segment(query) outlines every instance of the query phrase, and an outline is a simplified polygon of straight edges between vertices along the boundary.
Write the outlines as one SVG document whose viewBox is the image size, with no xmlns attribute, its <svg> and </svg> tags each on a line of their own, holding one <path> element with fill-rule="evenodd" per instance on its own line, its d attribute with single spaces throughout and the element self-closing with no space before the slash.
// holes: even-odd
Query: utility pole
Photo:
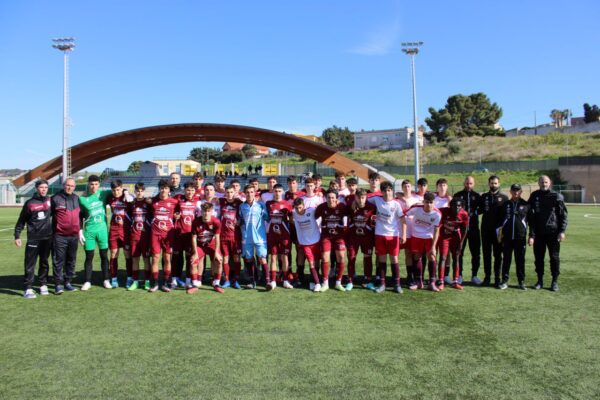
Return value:
<svg viewBox="0 0 600 400">
<path fill-rule="evenodd" d="M 403 52 L 411 57 L 412 83 L 413 112 L 413 126 L 414 146 L 415 176 L 415 186 L 419 178 L 420 173 L 419 166 L 420 168 L 419 154 L 418 123 L 416 107 L 416 85 L 415 62 L 415 57 L 419 52 L 419 47 L 423 45 L 422 41 L 417 42 L 406 42 L 402 43 L 402 52 Z"/>
</svg>

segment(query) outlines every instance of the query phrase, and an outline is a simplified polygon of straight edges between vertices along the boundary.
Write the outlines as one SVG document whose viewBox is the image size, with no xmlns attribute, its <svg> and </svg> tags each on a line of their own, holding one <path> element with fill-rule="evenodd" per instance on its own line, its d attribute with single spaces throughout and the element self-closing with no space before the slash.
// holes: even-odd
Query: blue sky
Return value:
<svg viewBox="0 0 600 400">
<path fill-rule="evenodd" d="M 239 124 L 315 135 L 334 124 L 356 130 L 411 126 L 411 87 L 409 58 L 400 52 L 401 41 L 423 40 L 425 44 L 417 59 L 418 119 L 422 124 L 429 106 L 441 108 L 450 94 L 484 92 L 505 111 L 501 122 L 505 128 L 532 125 L 534 110 L 540 122 L 548 122 L 551 108 L 572 109 L 575 116 L 581 115 L 583 102 L 600 104 L 600 65 L 598 20 L 600 3 L 596 1 L 411 2 L 405 1 L 194 1 L 0 1 L 0 115 L 3 149 L 0 168 L 31 168 L 60 153 L 62 129 L 62 55 L 51 47 L 51 37 L 75 36 L 78 44 L 71 57 L 71 145 L 122 130 L 169 123 L 204 122 Z M 107 167 L 126 168 L 131 160 L 159 157 L 186 157 L 192 144 L 182 144 L 139 151 L 120 156 L 93 167 L 97 170 Z"/>
</svg>

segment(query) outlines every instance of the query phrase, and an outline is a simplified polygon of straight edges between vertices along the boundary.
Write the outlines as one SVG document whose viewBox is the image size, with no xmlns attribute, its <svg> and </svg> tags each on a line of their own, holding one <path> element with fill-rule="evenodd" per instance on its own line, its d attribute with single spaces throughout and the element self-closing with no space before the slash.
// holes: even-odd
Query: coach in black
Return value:
<svg viewBox="0 0 600 400">
<path fill-rule="evenodd" d="M 23 246 L 20 237 L 22 230 L 27 226 L 27 241 L 25 250 L 24 271 L 24 286 L 25 288 L 24 297 L 28 299 L 33 299 L 37 297 L 32 287 L 34 281 L 35 265 L 39 258 L 38 278 L 40 283 L 40 295 L 48 295 L 47 281 L 49 269 L 48 259 L 51 251 L 52 233 L 51 201 L 47 195 L 48 189 L 48 181 L 41 179 L 35 183 L 36 191 L 32 198 L 26 201 L 21 210 L 14 232 L 15 244 L 19 247 Z"/>
<path fill-rule="evenodd" d="M 53 273 L 56 285 L 55 290 L 55 294 L 60 295 L 66 290 L 71 291 L 77 290 L 73 287 L 71 282 L 75 274 L 75 267 L 80 231 L 80 212 L 79 197 L 74 193 L 75 187 L 75 181 L 71 178 L 67 178 L 63 185 L 63 190 L 51 197 L 51 203 L 53 222 L 54 235 L 53 240 Z"/>
<path fill-rule="evenodd" d="M 505 194 L 501 193 L 500 188 L 500 181 L 498 176 L 492 175 L 488 180 L 489 191 L 481 195 L 479 206 L 479 212 L 482 216 L 481 231 L 484 272 L 485 276 L 482 285 L 486 287 L 490 285 L 492 262 L 492 253 L 494 260 L 494 264 L 495 286 L 499 288 L 501 283 L 500 278 L 502 262 L 502 248 L 497 239 L 497 234 L 496 230 L 498 226 L 499 212 L 500 208 L 508 198 Z"/>
<path fill-rule="evenodd" d="M 514 253 L 519 290 L 527 290 L 524 282 L 525 276 L 525 255 L 527 236 L 527 221 L 529 212 L 529 206 L 527 202 L 521 198 L 522 190 L 520 184 L 513 184 L 510 189 L 511 196 L 510 200 L 506 201 L 500 209 L 499 228 L 503 252 L 502 275 L 502 281 L 499 288 L 504 289 L 508 288 L 509 273 L 513 254 Z"/>
<path fill-rule="evenodd" d="M 459 263 L 461 269 L 460 274 L 462 278 L 463 266 L 463 255 L 468 243 L 470 254 L 471 252 L 472 276 L 471 282 L 476 285 L 480 285 L 481 281 L 477 275 L 480 267 L 480 251 L 481 243 L 478 214 L 478 207 L 481 195 L 473 190 L 475 183 L 474 177 L 468 175 L 464 181 L 464 189 L 454 194 L 454 199 L 462 201 L 464 210 L 469 214 L 469 223 L 466 240 L 463 241 L 463 245 L 461 251 Z"/>
<path fill-rule="evenodd" d="M 560 262 L 559 258 L 560 246 L 560 242 L 565 240 L 565 233 L 568 222 L 568 215 L 564 200 L 561 194 L 551 190 L 552 182 L 548 176 L 543 175 L 539 178 L 538 183 L 540 189 L 533 192 L 529 199 L 530 210 L 529 215 L 530 232 L 529 245 L 533 245 L 535 264 L 535 269 L 539 279 L 533 288 L 540 290 L 543 286 L 544 264 L 545 253 L 547 247 L 550 258 L 550 267 L 552 278 L 551 291 L 558 291 L 559 287 L 557 282 L 560 271 Z"/>
</svg>

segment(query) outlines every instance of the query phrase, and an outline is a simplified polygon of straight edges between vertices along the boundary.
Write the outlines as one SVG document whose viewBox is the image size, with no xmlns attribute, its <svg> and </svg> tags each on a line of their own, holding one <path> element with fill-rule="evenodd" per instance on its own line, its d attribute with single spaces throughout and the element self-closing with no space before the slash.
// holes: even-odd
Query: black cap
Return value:
<svg viewBox="0 0 600 400">
<path fill-rule="evenodd" d="M 510 190 L 515 192 L 520 191 L 521 191 L 521 185 L 516 183 L 514 184 L 512 184 Z"/>
</svg>

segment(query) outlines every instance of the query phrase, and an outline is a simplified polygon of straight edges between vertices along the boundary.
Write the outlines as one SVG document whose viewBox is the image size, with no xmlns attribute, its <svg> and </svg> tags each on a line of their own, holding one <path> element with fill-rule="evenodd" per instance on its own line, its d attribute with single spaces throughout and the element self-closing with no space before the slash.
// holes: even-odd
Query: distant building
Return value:
<svg viewBox="0 0 600 400">
<path fill-rule="evenodd" d="M 200 172 L 201 164 L 197 161 L 185 159 L 157 159 L 152 162 L 145 162 L 140 167 L 140 174 L 142 174 L 142 167 L 145 173 L 149 173 L 152 168 L 156 168 L 149 164 L 156 164 L 158 167 L 158 176 L 167 176 L 173 173 L 178 173 L 184 175 L 192 175 L 197 172 Z"/>
<path fill-rule="evenodd" d="M 571 119 L 571 126 L 583 126 L 586 124 L 585 119 L 584 117 L 574 117 L 572 118 Z"/>
<path fill-rule="evenodd" d="M 231 142 L 226 142 L 223 146 L 222 148 L 223 152 L 231 152 L 242 151 L 242 148 L 247 144 L 243 143 Z M 269 153 L 269 148 L 264 146 L 257 145 L 253 145 L 257 150 L 257 155 L 262 156 L 268 155 Z"/>
<path fill-rule="evenodd" d="M 383 150 L 390 149 L 401 149 L 413 147 L 413 128 L 406 128 L 379 130 L 363 131 L 365 130 L 354 132 L 354 150 L 360 150 L 379 149 Z M 423 132 L 420 130 L 418 135 L 419 145 L 423 147 Z"/>
</svg>

